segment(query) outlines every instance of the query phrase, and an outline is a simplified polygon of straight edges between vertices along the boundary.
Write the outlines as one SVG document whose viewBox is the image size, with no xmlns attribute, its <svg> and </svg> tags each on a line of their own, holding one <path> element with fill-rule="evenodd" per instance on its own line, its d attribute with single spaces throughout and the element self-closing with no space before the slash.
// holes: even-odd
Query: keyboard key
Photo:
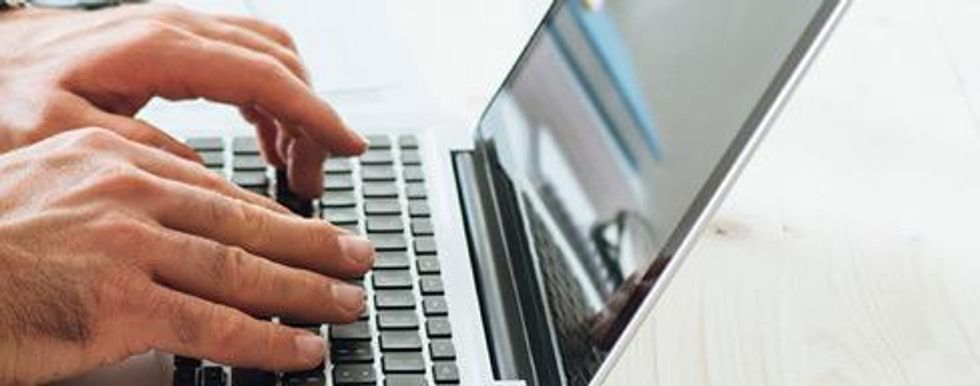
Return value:
<svg viewBox="0 0 980 386">
<path fill-rule="evenodd" d="M 238 154 L 260 154 L 260 149 L 259 144 L 256 137 L 237 137 L 232 140 L 232 149 L 233 153 Z"/>
<path fill-rule="evenodd" d="M 391 234 L 371 233 L 367 237 L 374 243 L 376 251 L 402 251 L 407 249 L 407 242 L 403 234 Z"/>
<path fill-rule="evenodd" d="M 421 274 L 439 274 L 441 269 L 439 261 L 436 257 L 432 256 L 425 257 L 419 257 L 417 261 L 417 271 Z"/>
<path fill-rule="evenodd" d="M 452 333 L 451 325 L 447 317 L 430 317 L 426 322 L 426 329 L 427 333 L 430 338 L 441 337 L 450 337 Z"/>
<path fill-rule="evenodd" d="M 408 269 L 410 266 L 408 255 L 404 252 L 382 252 L 376 254 L 373 267 L 375 269 Z"/>
<path fill-rule="evenodd" d="M 350 223 L 352 224 L 340 224 L 339 226 L 347 231 L 352 234 L 357 235 L 363 235 L 363 233 L 359 226 L 355 223 Z"/>
<path fill-rule="evenodd" d="M 420 165 L 422 162 L 420 154 L 417 150 L 412 150 L 406 149 L 401 152 L 401 161 L 403 165 Z"/>
<path fill-rule="evenodd" d="M 430 217 L 430 209 L 428 203 L 424 200 L 409 200 L 409 213 L 411 217 Z"/>
<path fill-rule="evenodd" d="M 380 344 L 383 352 L 392 351 L 421 351 L 422 347 L 422 342 L 418 332 L 416 331 L 382 331 L 380 337 Z"/>
<path fill-rule="evenodd" d="M 371 149 L 390 149 L 392 145 L 391 138 L 387 135 L 370 135 L 366 137 L 369 143 L 368 148 Z"/>
<path fill-rule="evenodd" d="M 223 140 L 219 137 L 201 137 L 199 138 L 192 138 L 188 139 L 185 143 L 192 149 L 199 152 L 202 151 L 222 151 L 224 148 Z"/>
<path fill-rule="evenodd" d="M 233 368 L 231 372 L 231 386 L 268 386 L 276 384 L 277 375 L 274 373 L 256 369 L 251 369 Z"/>
<path fill-rule="evenodd" d="M 423 299 L 423 311 L 426 316 L 448 315 L 448 307 L 445 298 L 442 296 L 425 296 Z"/>
<path fill-rule="evenodd" d="M 175 355 L 173 358 L 173 363 L 175 367 L 199 367 L 203 364 L 201 359 Z"/>
<path fill-rule="evenodd" d="M 397 184 L 385 182 L 365 182 L 362 187 L 364 197 L 371 198 L 398 198 L 398 189 Z"/>
<path fill-rule="evenodd" d="M 364 211 L 368 215 L 400 215 L 402 212 L 402 207 L 400 202 L 396 199 L 369 199 L 365 201 Z"/>
<path fill-rule="evenodd" d="M 371 334 L 370 327 L 367 321 L 357 321 L 349 324 L 333 325 L 330 328 L 330 334 L 331 340 L 371 340 Z"/>
<path fill-rule="evenodd" d="M 417 166 L 408 166 L 404 167 L 403 172 L 403 176 L 406 182 L 421 182 L 425 180 L 424 172 L 421 167 L 416 165 Z"/>
<path fill-rule="evenodd" d="M 326 377 L 322 369 L 314 371 L 308 371 L 292 373 L 285 373 L 282 377 L 282 386 L 326 386 Z"/>
<path fill-rule="evenodd" d="M 385 376 L 385 386 L 427 386 L 428 384 L 424 375 L 418 374 L 393 374 Z"/>
<path fill-rule="evenodd" d="M 417 255 L 432 255 L 437 253 L 437 246 L 435 241 L 433 237 L 418 237 L 414 242 L 414 250 Z"/>
<path fill-rule="evenodd" d="M 386 311 L 379 311 L 377 320 L 378 328 L 382 330 L 403 329 L 418 329 L 420 324 L 417 314 L 414 310 L 408 311 L 384 310 Z"/>
<path fill-rule="evenodd" d="M 330 191 L 346 191 L 353 190 L 355 185 L 353 178 L 348 175 L 339 174 L 337 175 L 327 175 L 324 179 L 323 185 L 325 190 Z"/>
<path fill-rule="evenodd" d="M 426 218 L 412 218 L 411 221 L 411 228 L 413 235 L 417 236 L 430 235 L 434 235 L 434 230 L 432 222 Z"/>
<path fill-rule="evenodd" d="M 403 149 L 414 149 L 418 148 L 418 138 L 413 135 L 403 135 L 398 138 L 399 146 Z"/>
<path fill-rule="evenodd" d="M 425 373 L 425 361 L 423 357 L 420 353 L 385 353 L 382 358 L 382 371 L 386 373 Z"/>
<path fill-rule="evenodd" d="M 455 359 L 456 355 L 455 347 L 451 339 L 432 339 L 429 344 L 429 351 L 432 359 L 436 360 L 445 359 Z"/>
<path fill-rule="evenodd" d="M 433 376 L 437 384 L 438 383 L 459 383 L 460 380 L 457 366 L 452 362 L 444 362 L 440 361 L 433 364 Z"/>
<path fill-rule="evenodd" d="M 415 296 L 411 290 L 379 290 L 375 292 L 375 307 L 379 309 L 405 309 L 414 308 L 416 303 Z"/>
<path fill-rule="evenodd" d="M 197 153 L 202 157 L 204 166 L 209 167 L 222 167 L 224 164 L 224 155 L 222 152 L 214 151 L 205 151 Z"/>
<path fill-rule="evenodd" d="M 333 370 L 333 378 L 335 385 L 339 386 L 344 385 L 353 385 L 374 384 L 377 382 L 375 374 L 375 369 L 373 364 L 337 364 Z"/>
<path fill-rule="evenodd" d="M 197 386 L 198 371 L 197 367 L 179 367 L 174 369 L 172 379 L 172 386 Z"/>
<path fill-rule="evenodd" d="M 325 173 L 332 174 L 350 174 L 353 170 L 353 165 L 352 161 L 348 158 L 331 158 L 325 161 L 324 168 Z"/>
<path fill-rule="evenodd" d="M 423 199 L 427 197 L 427 191 L 424 183 L 407 183 L 405 187 L 406 196 L 411 199 Z"/>
<path fill-rule="evenodd" d="M 413 284 L 413 278 L 409 270 L 382 270 L 373 272 L 373 284 L 376 289 L 411 289 Z"/>
<path fill-rule="evenodd" d="M 251 172 L 234 172 L 232 176 L 232 182 L 237 185 L 246 188 L 252 188 L 265 187 L 269 185 L 269 179 L 265 172 L 249 171 Z"/>
<path fill-rule="evenodd" d="M 367 218 L 367 228 L 368 232 L 386 233 L 395 232 L 401 233 L 404 229 L 404 225 L 401 217 L 395 216 L 378 216 Z"/>
<path fill-rule="evenodd" d="M 387 150 L 369 150 L 360 156 L 360 161 L 362 165 L 387 165 L 393 163 L 393 158 L 391 152 Z"/>
<path fill-rule="evenodd" d="M 338 340 L 331 342 L 331 360 L 335 363 L 370 363 L 374 361 L 374 349 L 372 343 L 369 341 Z"/>
<path fill-rule="evenodd" d="M 361 177 L 363 181 L 395 181 L 397 177 L 395 171 L 391 166 L 385 165 L 367 165 L 361 168 Z"/>
<path fill-rule="evenodd" d="M 360 216 L 356 210 L 352 208 L 325 208 L 322 212 L 324 219 L 336 225 L 353 224 L 357 224 Z"/>
<path fill-rule="evenodd" d="M 235 155 L 232 160 L 232 166 L 234 170 L 258 171 L 262 171 L 266 170 L 267 166 L 266 162 L 259 155 Z"/>
<path fill-rule="evenodd" d="M 443 282 L 440 276 L 433 275 L 424 275 L 420 277 L 419 281 L 422 293 L 425 295 L 442 294 L 444 290 L 443 287 Z"/>
<path fill-rule="evenodd" d="M 353 207 L 357 205 L 357 197 L 353 191 L 336 191 L 334 192 L 326 192 L 321 198 L 321 206 L 326 207 L 334 208 Z"/>
<path fill-rule="evenodd" d="M 208 366 L 203 368 L 198 372 L 199 378 L 198 384 L 202 386 L 226 386 L 227 382 L 227 375 L 224 369 L 218 366 Z"/>
</svg>

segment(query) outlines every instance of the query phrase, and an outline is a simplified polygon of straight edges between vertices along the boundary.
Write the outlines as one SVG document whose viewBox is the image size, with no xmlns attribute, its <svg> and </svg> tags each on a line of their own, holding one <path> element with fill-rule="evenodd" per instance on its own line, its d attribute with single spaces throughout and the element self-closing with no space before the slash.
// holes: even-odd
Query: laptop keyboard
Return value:
<svg viewBox="0 0 980 386">
<path fill-rule="evenodd" d="M 174 357 L 173 386 L 218 386 L 413 385 L 458 384 L 460 379 L 440 264 L 430 211 L 424 171 L 417 136 L 369 136 L 370 147 L 361 157 L 329 159 L 325 164 L 324 195 L 316 203 L 300 202 L 279 183 L 284 177 L 266 166 L 254 137 L 218 138 L 191 138 L 185 142 L 202 156 L 206 167 L 246 189 L 273 198 L 299 213 L 324 219 L 358 234 L 365 235 L 374 242 L 377 252 L 374 269 L 362 278 L 350 280 L 366 289 L 367 306 L 359 321 L 344 325 L 328 325 L 294 323 L 284 318 L 272 318 L 275 322 L 306 329 L 323 336 L 329 343 L 329 356 L 323 365 L 313 370 L 293 373 L 273 373 L 250 369 L 228 368 L 192 358 Z"/>
</svg>

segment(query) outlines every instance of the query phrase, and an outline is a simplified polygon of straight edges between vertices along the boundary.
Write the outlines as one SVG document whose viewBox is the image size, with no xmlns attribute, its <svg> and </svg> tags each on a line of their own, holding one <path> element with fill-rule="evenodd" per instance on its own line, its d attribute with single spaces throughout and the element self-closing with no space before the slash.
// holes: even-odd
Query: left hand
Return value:
<svg viewBox="0 0 980 386">
<path fill-rule="evenodd" d="M 209 15 L 166 4 L 151 3 L 143 5 L 130 5 L 94 12 L 84 12 L 32 8 L 0 13 L 0 142 L 0 153 L 34 143 L 63 131 L 88 126 L 103 126 L 125 137 L 191 159 L 197 158 L 192 151 L 163 131 L 132 117 L 154 97 L 178 100 L 201 98 L 238 106 L 247 120 L 256 125 L 265 158 L 274 166 L 288 169 L 292 191 L 310 199 L 322 193 L 322 164 L 328 152 L 335 155 L 352 155 L 362 152 L 367 142 L 344 124 L 334 110 L 314 94 L 308 84 L 306 71 L 288 34 L 276 26 L 246 17 Z"/>
</svg>

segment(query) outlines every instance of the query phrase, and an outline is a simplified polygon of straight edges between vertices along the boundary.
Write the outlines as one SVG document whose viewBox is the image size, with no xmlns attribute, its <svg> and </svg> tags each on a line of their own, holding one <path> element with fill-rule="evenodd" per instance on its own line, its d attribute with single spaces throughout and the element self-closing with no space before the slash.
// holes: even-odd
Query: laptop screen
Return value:
<svg viewBox="0 0 980 386">
<path fill-rule="evenodd" d="M 489 107 L 480 124 L 479 137 L 486 141 L 501 169 L 516 189 L 526 234 L 532 242 L 534 264 L 565 376 L 570 384 L 587 384 L 621 333 L 636 305 L 637 296 L 644 295 L 670 258 L 672 241 L 696 207 L 696 200 L 745 130 L 753 130 L 752 116 L 765 102 L 767 90 L 780 87 L 778 78 L 811 27 L 834 4 L 819 0 L 569 0 L 557 6 Z"/>
</svg>

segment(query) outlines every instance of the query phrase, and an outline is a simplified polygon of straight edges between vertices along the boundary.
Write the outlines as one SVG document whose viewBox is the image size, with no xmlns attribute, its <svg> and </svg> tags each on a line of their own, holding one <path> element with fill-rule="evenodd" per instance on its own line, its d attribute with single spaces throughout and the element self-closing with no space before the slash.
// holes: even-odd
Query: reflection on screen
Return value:
<svg viewBox="0 0 980 386">
<path fill-rule="evenodd" d="M 519 192 L 526 230 L 534 244 L 533 251 L 569 383 L 586 384 L 621 331 L 613 324 L 631 292 L 643 284 L 643 274 L 660 269 L 655 258 L 779 70 L 820 7 L 822 0 L 574 0 L 562 4 L 486 113 L 480 133 L 491 145 L 502 168 Z"/>
</svg>

